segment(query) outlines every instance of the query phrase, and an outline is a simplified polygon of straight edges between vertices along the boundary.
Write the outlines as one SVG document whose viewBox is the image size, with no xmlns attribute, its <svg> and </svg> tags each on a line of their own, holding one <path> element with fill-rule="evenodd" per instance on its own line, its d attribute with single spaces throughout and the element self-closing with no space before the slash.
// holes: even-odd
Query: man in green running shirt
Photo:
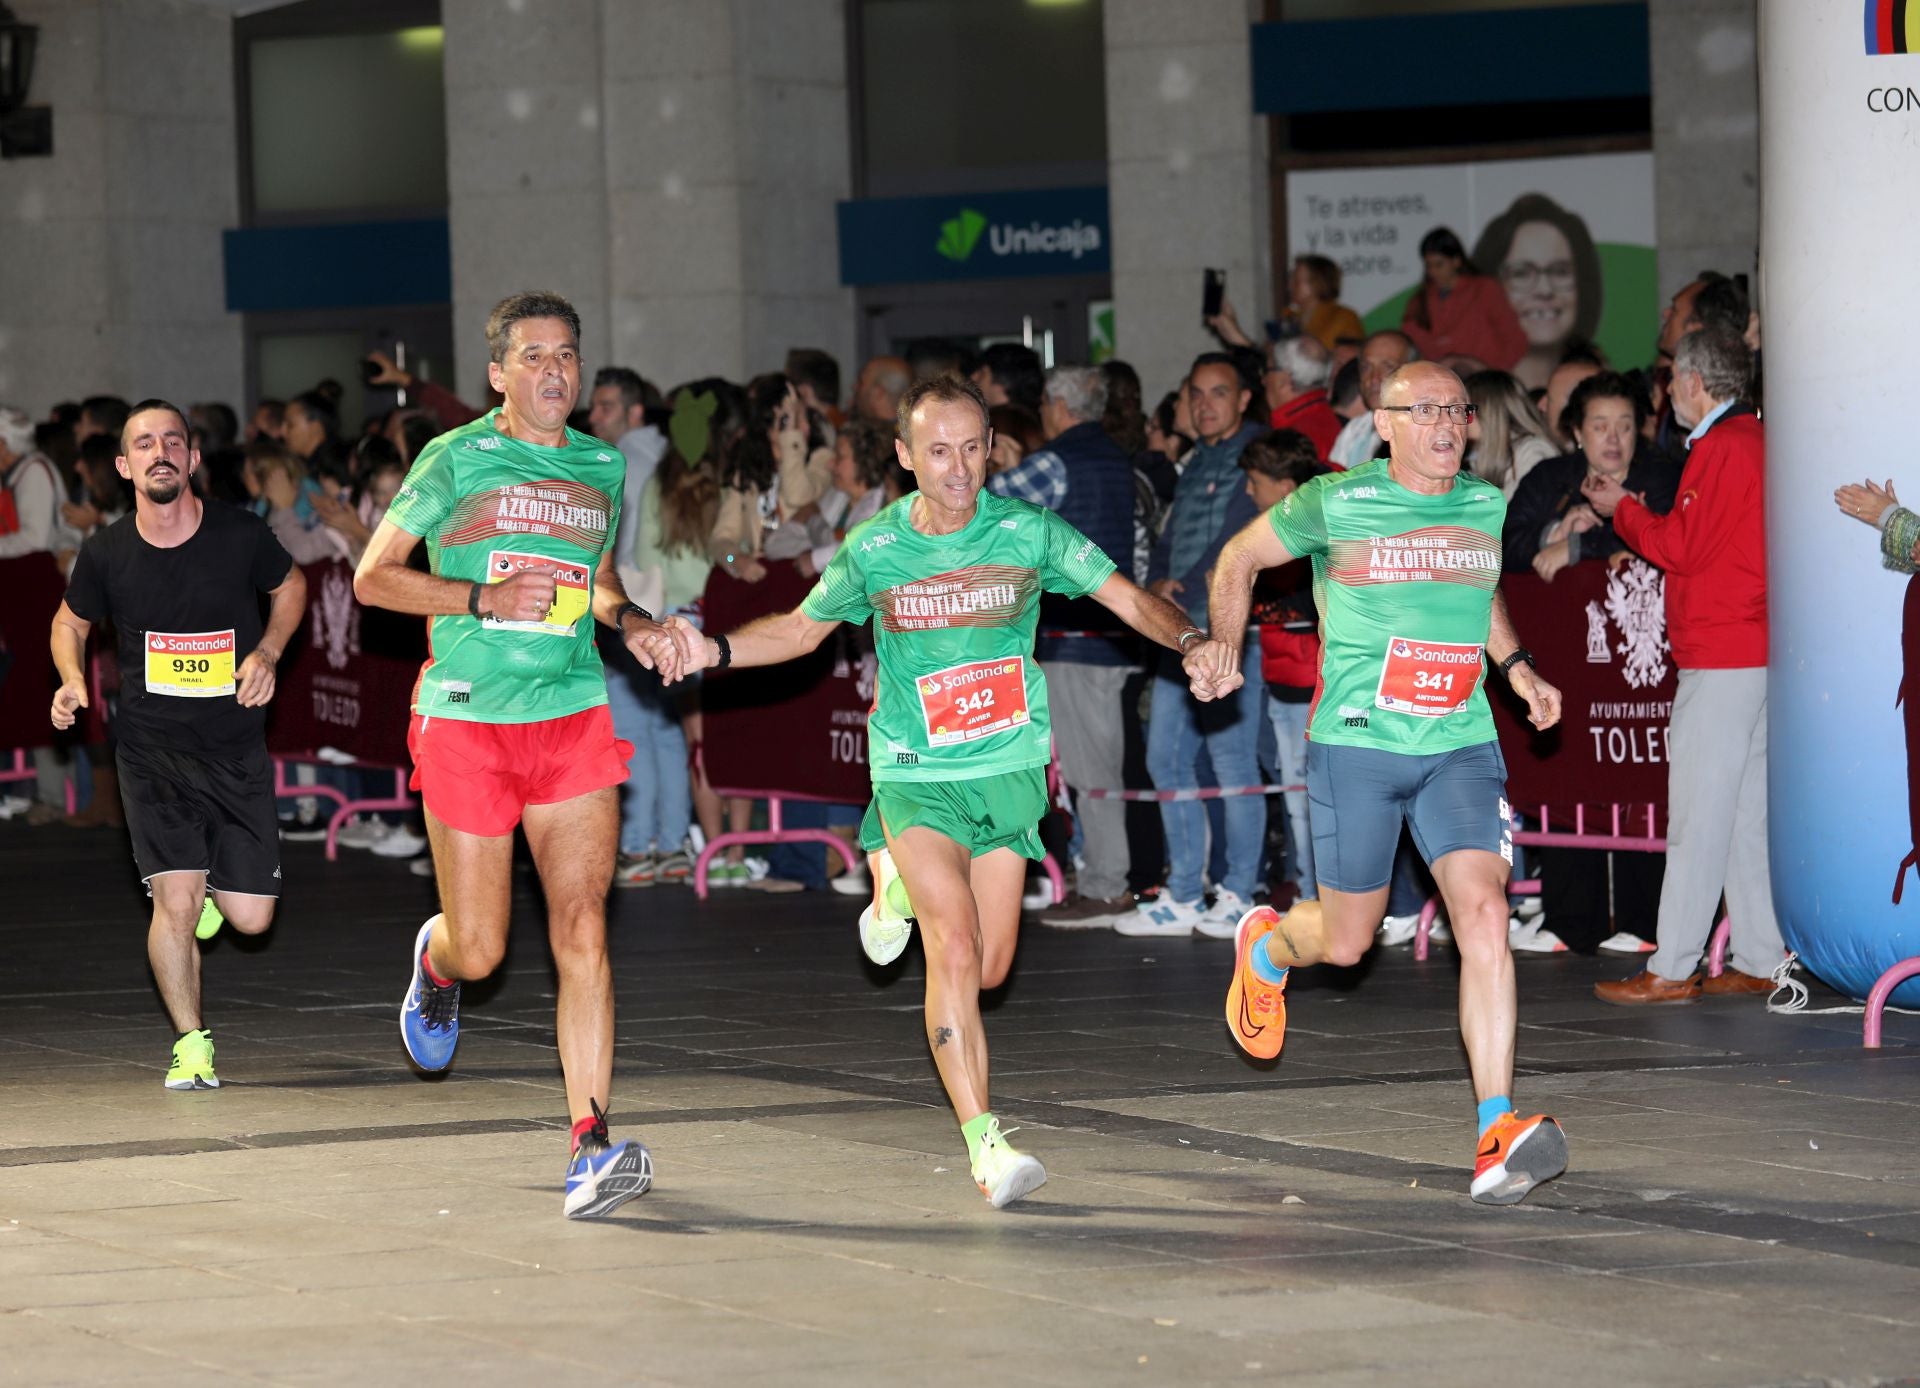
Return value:
<svg viewBox="0 0 1920 1388">
<path fill-rule="evenodd" d="M 1294 965 L 1358 963 L 1384 917 L 1395 847 L 1404 821 L 1441 889 L 1461 956 L 1460 1019 L 1476 1098 L 1480 1133 L 1470 1194 L 1478 1202 L 1511 1204 L 1566 1168 L 1565 1134 L 1548 1116 L 1518 1117 L 1511 1102 L 1517 1010 L 1506 891 L 1513 857 L 1503 762 L 1482 683 L 1485 661 L 1498 665 L 1540 730 L 1559 721 L 1560 693 L 1536 673 L 1497 594 L 1505 504 L 1502 492 L 1461 467 L 1474 408 L 1458 376 L 1432 363 L 1413 363 L 1392 374 L 1372 418 L 1391 455 L 1309 481 L 1227 543 L 1213 574 L 1209 603 L 1216 637 L 1196 646 L 1184 661 L 1197 698 L 1217 698 L 1237 687 L 1251 586 L 1257 571 L 1309 557 L 1322 637 L 1319 678 L 1308 728 L 1308 787 L 1320 901 L 1298 903 L 1284 918 L 1261 906 L 1242 917 L 1226 1019 L 1239 1047 L 1258 1058 L 1277 1057 L 1284 1039 L 1286 971 Z"/>
<path fill-rule="evenodd" d="M 499 408 L 430 442 L 418 456 L 356 570 L 355 593 L 365 603 L 429 617 L 429 656 L 415 690 L 409 739 L 443 906 L 416 933 L 399 1023 L 407 1053 L 424 1072 L 445 1070 L 457 1046 L 460 984 L 490 975 L 504 958 L 510 916 L 514 828 L 522 825 L 546 895 L 549 936 L 558 975 L 557 1030 L 573 1143 L 562 1208 L 569 1218 L 598 1218 L 650 1187 L 650 1156 L 639 1142 L 612 1143 L 606 1129 L 614 1043 L 612 979 L 607 955 L 604 903 L 612 879 L 619 814 L 615 787 L 625 781 L 632 748 L 614 735 L 592 623 L 617 628 L 637 660 L 670 676 L 678 649 L 649 615 L 628 600 L 616 572 L 614 551 L 626 465 L 619 449 L 566 427 L 580 391 L 579 318 L 558 295 L 530 291 L 504 299 L 488 317 L 489 382 L 504 397 Z M 410 569 L 406 560 L 424 537 L 432 572 Z"/>
<path fill-rule="evenodd" d="M 1135 586 L 1095 544 L 1052 511 L 982 491 L 992 437 L 979 389 L 954 375 L 912 385 L 899 402 L 897 455 L 920 487 L 853 529 L 799 609 L 754 621 L 731 635 L 708 638 L 678 619 L 669 620 L 685 670 L 778 664 L 814 650 L 839 622 L 874 620 L 880 679 L 868 731 L 874 793 L 862 830 L 862 845 L 876 854 L 876 898 L 886 898 L 895 867 L 920 925 L 927 964 L 925 1027 L 935 1063 L 967 1141 L 973 1178 L 996 1208 L 1018 1199 L 1045 1181 L 1042 1164 L 1008 1145 L 988 1104 L 988 1059 L 978 993 L 1003 983 L 1013 962 L 1026 860 L 1044 856 L 1035 827 L 1045 811 L 1050 732 L 1047 688 L 1033 650 L 1041 591 L 1092 597 L 1141 634 L 1176 651 L 1204 639 L 1178 607 Z"/>
</svg>

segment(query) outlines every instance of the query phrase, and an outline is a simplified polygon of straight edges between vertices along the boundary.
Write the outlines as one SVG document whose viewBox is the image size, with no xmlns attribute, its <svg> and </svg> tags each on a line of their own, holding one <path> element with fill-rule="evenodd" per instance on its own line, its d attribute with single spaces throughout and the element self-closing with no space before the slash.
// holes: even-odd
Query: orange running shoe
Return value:
<svg viewBox="0 0 1920 1388">
<path fill-rule="evenodd" d="M 1280 919 L 1278 912 L 1263 904 L 1246 912 L 1240 919 L 1236 934 L 1236 963 L 1225 1006 L 1226 1021 L 1237 1045 L 1248 1055 L 1261 1059 L 1273 1059 L 1280 1054 L 1284 1040 L 1286 1013 L 1283 983 L 1269 983 L 1252 973 L 1251 950 L 1261 946 Z"/>
<path fill-rule="evenodd" d="M 1503 1205 L 1518 1203 L 1536 1186 L 1565 1172 L 1569 1151 L 1564 1133 L 1557 1121 L 1548 1115 L 1519 1116 L 1509 1111 L 1496 1120 L 1479 1141 L 1470 1192 L 1476 1202 Z"/>
</svg>

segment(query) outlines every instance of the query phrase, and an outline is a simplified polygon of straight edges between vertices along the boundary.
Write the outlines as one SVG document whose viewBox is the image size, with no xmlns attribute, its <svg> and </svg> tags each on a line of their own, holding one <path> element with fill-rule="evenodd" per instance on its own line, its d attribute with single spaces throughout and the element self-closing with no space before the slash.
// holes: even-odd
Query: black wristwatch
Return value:
<svg viewBox="0 0 1920 1388">
<path fill-rule="evenodd" d="M 468 599 L 468 608 L 469 614 L 477 619 L 485 620 L 479 608 L 480 598 L 484 585 L 476 582 L 471 584 Z"/>
<path fill-rule="evenodd" d="M 650 622 L 654 620 L 652 614 L 637 604 L 627 600 L 615 613 L 614 629 L 622 630 L 624 618 L 629 612 L 636 614 L 644 621 Z"/>
<path fill-rule="evenodd" d="M 1499 664 L 1503 677 L 1510 679 L 1511 670 L 1514 665 L 1522 661 L 1537 669 L 1537 664 L 1531 652 L 1523 647 L 1518 647 Z"/>
</svg>

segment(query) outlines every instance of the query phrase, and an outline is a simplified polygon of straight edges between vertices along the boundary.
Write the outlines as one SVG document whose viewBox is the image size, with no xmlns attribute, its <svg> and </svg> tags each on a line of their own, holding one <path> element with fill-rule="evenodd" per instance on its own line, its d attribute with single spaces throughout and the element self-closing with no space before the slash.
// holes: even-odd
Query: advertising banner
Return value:
<svg viewBox="0 0 1920 1388">
<path fill-rule="evenodd" d="M 1361 314 L 1369 330 L 1399 326 L 1408 300 L 1423 278 L 1419 241 L 1435 227 L 1448 227 L 1460 238 L 1476 268 L 1501 280 L 1529 341 L 1529 352 L 1513 370 L 1528 387 L 1541 387 L 1568 342 L 1593 342 L 1620 370 L 1645 365 L 1652 358 L 1660 307 L 1657 288 L 1652 156 L 1648 152 L 1547 159 L 1292 172 L 1287 177 L 1289 256 L 1323 255 L 1342 269 L 1341 300 Z"/>
<path fill-rule="evenodd" d="M 841 284 L 852 285 L 1107 273 L 1111 264 L 1107 188 L 1089 187 L 843 201 L 837 207 Z"/>
</svg>

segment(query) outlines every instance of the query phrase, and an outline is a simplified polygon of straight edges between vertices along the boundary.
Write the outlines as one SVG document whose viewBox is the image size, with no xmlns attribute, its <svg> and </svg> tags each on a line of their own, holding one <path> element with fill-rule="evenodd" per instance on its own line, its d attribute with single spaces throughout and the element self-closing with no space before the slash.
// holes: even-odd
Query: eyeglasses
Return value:
<svg viewBox="0 0 1920 1388">
<path fill-rule="evenodd" d="M 1552 288 L 1562 290 L 1572 287 L 1576 277 L 1574 264 L 1566 260 L 1557 260 L 1544 266 L 1529 262 L 1509 262 L 1501 267 L 1500 276 L 1507 287 L 1525 292 L 1534 290 L 1543 276 Z"/>
<path fill-rule="evenodd" d="M 1473 420 L 1478 412 L 1472 403 L 1458 403 L 1443 405 L 1427 402 L 1409 405 L 1379 407 L 1385 411 L 1409 413 L 1416 425 L 1431 426 L 1437 423 L 1443 415 L 1454 424 L 1465 425 Z"/>
</svg>

